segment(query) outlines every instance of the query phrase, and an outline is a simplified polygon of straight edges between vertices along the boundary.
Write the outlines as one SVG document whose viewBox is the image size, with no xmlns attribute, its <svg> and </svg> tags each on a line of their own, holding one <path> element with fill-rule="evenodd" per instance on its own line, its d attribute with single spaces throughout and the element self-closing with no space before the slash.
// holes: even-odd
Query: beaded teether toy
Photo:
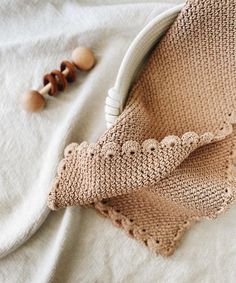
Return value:
<svg viewBox="0 0 236 283">
<path fill-rule="evenodd" d="M 39 112 L 43 110 L 46 104 L 45 97 L 48 95 L 52 96 L 56 96 L 59 91 L 64 91 L 68 83 L 71 83 L 75 81 L 77 76 L 76 71 L 76 67 L 80 70 L 87 71 L 93 67 L 95 63 L 95 58 L 93 53 L 90 49 L 83 47 L 77 47 L 72 53 L 72 62 L 66 60 L 62 61 L 60 66 L 60 70 L 53 70 L 50 74 L 46 74 L 43 79 L 44 86 L 41 90 L 37 91 L 36 90 L 32 90 L 26 93 L 21 100 L 21 104 L 23 109 L 28 112 Z"/>
</svg>

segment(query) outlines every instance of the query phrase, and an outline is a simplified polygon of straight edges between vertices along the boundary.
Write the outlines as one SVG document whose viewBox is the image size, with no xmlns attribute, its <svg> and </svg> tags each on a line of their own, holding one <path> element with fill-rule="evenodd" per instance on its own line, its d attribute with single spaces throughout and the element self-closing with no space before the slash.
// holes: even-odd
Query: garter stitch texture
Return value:
<svg viewBox="0 0 236 283">
<path fill-rule="evenodd" d="M 211 0 L 190 0 L 186 5 L 170 29 L 152 51 L 150 58 L 132 88 L 125 108 L 113 127 L 106 132 L 95 144 L 70 144 L 65 151 L 65 157 L 59 167 L 57 176 L 48 200 L 49 208 L 56 209 L 73 205 L 91 206 L 110 219 L 116 226 L 121 227 L 130 235 L 154 251 L 164 255 L 172 254 L 187 228 L 194 222 L 202 218 L 213 218 L 226 209 L 235 199 L 235 180 L 232 162 L 234 158 L 235 129 L 233 125 L 236 121 L 235 113 L 236 81 L 236 24 L 236 0 L 219 1 Z"/>
</svg>

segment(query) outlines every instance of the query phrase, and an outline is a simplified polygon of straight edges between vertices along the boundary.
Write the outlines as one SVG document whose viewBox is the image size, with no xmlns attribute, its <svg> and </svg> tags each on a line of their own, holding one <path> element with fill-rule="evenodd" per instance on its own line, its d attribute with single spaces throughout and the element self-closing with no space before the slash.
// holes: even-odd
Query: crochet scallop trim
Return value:
<svg viewBox="0 0 236 283">
<path fill-rule="evenodd" d="M 99 213 L 108 218 L 110 218 L 115 227 L 122 228 L 126 233 L 126 234 L 132 238 L 134 238 L 145 246 L 147 247 L 155 253 L 164 256 L 171 256 L 175 251 L 177 247 L 180 243 L 185 233 L 193 224 L 197 222 L 201 219 L 211 219 L 215 218 L 220 214 L 222 214 L 226 212 L 231 204 L 235 201 L 235 193 L 227 191 L 225 194 L 226 198 L 223 205 L 219 208 L 217 212 L 209 217 L 204 216 L 202 217 L 194 217 L 191 219 L 185 220 L 179 227 L 170 245 L 167 249 L 161 246 L 161 240 L 156 238 L 149 234 L 141 227 L 135 224 L 135 221 L 126 217 L 118 210 L 116 210 L 112 207 L 108 205 L 106 200 L 96 203 L 90 205 L 95 208 Z"/>
<path fill-rule="evenodd" d="M 228 123 L 225 122 L 221 128 L 214 134 L 211 132 L 206 132 L 200 136 L 195 132 L 187 132 L 183 134 L 181 138 L 173 135 L 167 136 L 160 141 L 160 142 L 154 139 L 148 139 L 143 142 L 141 146 L 137 141 L 126 141 L 123 145 L 121 149 L 123 154 L 127 154 L 132 155 L 141 149 L 141 153 L 152 153 L 160 147 L 166 147 L 170 148 L 174 147 L 177 143 L 183 146 L 197 148 L 205 144 L 222 140 L 227 136 L 231 134 L 233 130 L 233 126 L 232 125 L 236 123 L 236 112 L 234 111 L 228 115 L 229 117 Z M 86 142 L 82 142 L 81 144 L 75 143 L 70 144 L 65 148 L 64 153 L 64 157 L 59 164 L 57 170 L 57 175 L 54 181 L 51 192 L 49 194 L 47 203 L 49 208 L 52 210 L 56 210 L 60 207 L 57 206 L 57 192 L 59 185 L 59 178 L 66 169 L 66 158 L 74 151 L 82 152 L 86 149 L 86 154 L 90 154 L 92 156 L 100 152 L 103 153 L 106 158 L 109 158 L 120 152 L 120 148 L 118 144 L 114 142 L 110 142 L 103 145 L 102 147 L 97 144 L 90 144 L 90 145 Z M 228 172 L 227 177 L 232 172 L 228 168 Z"/>
<path fill-rule="evenodd" d="M 124 230 L 128 236 L 135 239 L 142 244 L 147 247 L 155 253 L 164 256 L 169 256 L 173 254 L 176 249 L 176 247 L 179 243 L 185 233 L 197 219 L 192 219 L 192 221 L 188 220 L 183 222 L 182 226 L 180 226 L 177 232 L 175 237 L 170 246 L 166 249 L 162 247 L 162 243 L 160 239 L 156 239 L 151 235 L 147 233 L 145 229 L 135 224 L 134 220 L 128 218 L 122 214 L 121 214 L 119 210 L 115 210 L 114 208 L 107 205 L 105 201 L 100 201 L 102 202 L 95 203 L 90 206 L 93 207 L 102 215 L 112 220 L 113 225 Z"/>
</svg>

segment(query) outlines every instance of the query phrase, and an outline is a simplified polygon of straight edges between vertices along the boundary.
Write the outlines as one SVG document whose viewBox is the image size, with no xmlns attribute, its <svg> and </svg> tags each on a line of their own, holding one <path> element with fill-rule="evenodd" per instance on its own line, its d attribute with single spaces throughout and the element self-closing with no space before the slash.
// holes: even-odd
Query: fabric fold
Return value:
<svg viewBox="0 0 236 283">
<path fill-rule="evenodd" d="M 102 145 L 94 144 L 89 145 L 85 142 L 79 145 L 75 143 L 70 144 L 65 150 L 65 157 L 60 163 L 58 170 L 58 176 L 55 181 L 52 191 L 50 194 L 49 207 L 53 209 L 76 205 L 86 205 L 109 198 L 138 191 L 143 188 L 155 187 L 163 179 L 179 166 L 195 149 L 213 141 L 214 137 L 212 133 L 206 133 L 200 136 L 195 133 L 187 132 L 180 138 L 176 136 L 168 136 L 159 142 L 154 139 L 147 139 L 141 144 L 136 141 L 127 141 L 121 145 L 114 142 L 106 143 Z"/>
</svg>

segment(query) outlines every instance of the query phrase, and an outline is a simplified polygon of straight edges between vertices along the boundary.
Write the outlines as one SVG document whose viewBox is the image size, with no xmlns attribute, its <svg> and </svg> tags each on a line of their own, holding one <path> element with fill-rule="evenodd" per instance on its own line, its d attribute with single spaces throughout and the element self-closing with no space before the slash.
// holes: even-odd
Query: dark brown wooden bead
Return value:
<svg viewBox="0 0 236 283">
<path fill-rule="evenodd" d="M 66 78 L 64 74 L 58 70 L 54 70 L 51 72 L 51 76 L 52 74 L 56 80 L 57 78 L 57 86 L 59 91 L 63 91 L 67 86 L 67 82 Z"/>
<path fill-rule="evenodd" d="M 57 82 L 55 78 L 52 74 L 46 74 L 43 78 L 43 82 L 44 86 L 48 84 L 49 83 L 51 83 L 51 88 L 48 94 L 51 96 L 55 96 L 57 94 L 58 90 Z"/>
<path fill-rule="evenodd" d="M 66 78 L 69 83 L 70 83 L 74 82 L 76 79 L 76 69 L 73 63 L 72 63 L 68 61 L 64 61 L 62 62 L 60 68 L 62 73 L 66 68 L 69 70 L 68 76 L 67 74 Z"/>
</svg>

